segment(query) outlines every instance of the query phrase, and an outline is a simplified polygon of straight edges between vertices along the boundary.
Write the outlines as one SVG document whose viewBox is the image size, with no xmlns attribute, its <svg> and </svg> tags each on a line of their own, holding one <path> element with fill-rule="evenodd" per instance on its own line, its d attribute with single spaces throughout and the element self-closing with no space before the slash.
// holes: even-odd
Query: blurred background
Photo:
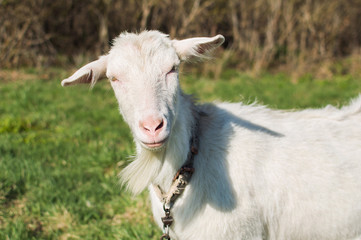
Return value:
<svg viewBox="0 0 361 240">
<path fill-rule="evenodd" d="M 181 68 L 181 85 L 186 93 L 195 95 L 199 102 L 211 101 L 256 102 L 280 109 L 297 109 L 321 107 L 330 104 L 342 106 L 361 93 L 361 0 L 128 0 L 0 0 L 0 240 L 55 239 L 63 240 L 84 239 L 119 239 L 123 240 L 144 239 L 159 239 L 161 231 L 154 223 L 146 190 L 138 197 L 131 196 L 119 183 L 117 175 L 129 162 L 135 153 L 131 133 L 119 114 L 117 103 L 110 86 L 106 81 L 99 82 L 90 92 L 89 86 L 60 87 L 61 80 L 68 77 L 78 68 L 108 51 L 113 38 L 123 31 L 139 32 L 145 29 L 157 29 L 177 39 L 199 36 L 212 36 L 223 33 L 227 40 L 208 61 L 188 63 Z"/>
<path fill-rule="evenodd" d="M 168 33 L 171 37 L 180 39 L 193 36 L 212 36 L 219 33 L 226 37 L 222 59 L 222 67 L 231 67 L 257 73 L 265 69 L 280 70 L 296 74 L 307 71 L 318 74 L 322 77 L 328 77 L 334 73 L 360 73 L 361 23 L 361 0 L 288 0 L 174 0 L 84 0 L 80 1 L 70 0 L 55 1 L 45 0 L 0 0 L 0 67 L 45 66 L 79 63 L 79 58 L 86 56 L 92 58 L 102 54 L 108 50 L 110 41 L 122 31 L 140 31 L 146 29 L 155 29 Z M 334 60 L 339 62 L 338 66 L 333 65 Z M 339 60 L 346 60 L 342 64 Z"/>
</svg>

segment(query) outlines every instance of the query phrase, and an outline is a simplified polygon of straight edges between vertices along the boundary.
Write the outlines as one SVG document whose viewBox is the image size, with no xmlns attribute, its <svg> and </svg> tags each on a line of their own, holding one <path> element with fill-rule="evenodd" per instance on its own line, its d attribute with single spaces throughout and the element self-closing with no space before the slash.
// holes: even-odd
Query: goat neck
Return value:
<svg viewBox="0 0 361 240">
<path fill-rule="evenodd" d="M 189 152 L 191 147 L 190 144 L 190 140 L 194 131 L 193 130 L 198 120 L 198 113 L 196 105 L 192 101 L 191 97 L 181 93 L 178 103 L 178 110 L 176 118 L 173 126 L 171 135 L 168 144 L 165 149 L 163 153 L 162 165 L 160 169 L 159 173 L 151 183 L 158 185 L 163 191 L 168 191 L 172 183 L 173 177 L 182 166 L 186 163 Z"/>
</svg>

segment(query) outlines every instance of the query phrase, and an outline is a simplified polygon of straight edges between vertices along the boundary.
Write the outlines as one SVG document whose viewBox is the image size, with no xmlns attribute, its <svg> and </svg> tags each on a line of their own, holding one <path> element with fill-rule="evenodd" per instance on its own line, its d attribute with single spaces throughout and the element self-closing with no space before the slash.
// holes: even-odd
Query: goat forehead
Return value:
<svg viewBox="0 0 361 240">
<path fill-rule="evenodd" d="M 149 72 L 149 70 L 158 71 L 166 71 L 171 69 L 174 64 L 178 64 L 178 57 L 174 49 L 171 44 L 171 42 L 166 35 L 155 32 L 146 32 L 138 35 L 134 34 L 122 34 L 117 38 L 115 39 L 114 44 L 110 52 L 111 58 L 110 65 L 111 71 L 122 72 L 128 72 L 131 68 L 134 71 Z"/>
<path fill-rule="evenodd" d="M 160 49 L 161 48 L 151 50 L 149 51 L 145 51 L 141 49 L 137 49 L 133 47 L 122 46 L 117 49 L 117 54 L 115 54 L 115 58 L 112 58 L 112 61 L 118 62 L 121 66 L 128 67 L 141 67 L 141 69 L 145 69 L 147 67 L 154 68 L 171 65 L 173 65 L 177 59 L 176 60 L 176 55 L 174 50 L 170 48 L 166 48 Z"/>
</svg>

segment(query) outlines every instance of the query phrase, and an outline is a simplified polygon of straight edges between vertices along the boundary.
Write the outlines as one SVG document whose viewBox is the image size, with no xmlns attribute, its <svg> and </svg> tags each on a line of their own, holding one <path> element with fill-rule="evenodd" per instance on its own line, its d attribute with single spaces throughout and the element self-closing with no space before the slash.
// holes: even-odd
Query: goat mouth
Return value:
<svg viewBox="0 0 361 240">
<path fill-rule="evenodd" d="M 154 150 L 159 150 L 164 147 L 166 142 L 167 142 L 168 138 L 166 138 L 158 142 L 154 142 L 150 143 L 142 142 L 142 143 L 147 149 Z"/>
</svg>

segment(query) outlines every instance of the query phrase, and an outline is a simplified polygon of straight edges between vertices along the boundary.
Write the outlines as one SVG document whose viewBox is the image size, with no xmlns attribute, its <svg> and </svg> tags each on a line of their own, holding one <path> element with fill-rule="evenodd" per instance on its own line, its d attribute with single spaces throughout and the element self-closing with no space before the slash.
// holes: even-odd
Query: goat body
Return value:
<svg viewBox="0 0 361 240">
<path fill-rule="evenodd" d="M 270 239 L 318 240 L 361 239 L 361 96 L 340 109 L 329 106 L 322 109 L 311 109 L 299 111 L 286 111 L 272 110 L 256 104 L 226 103 L 195 105 L 191 98 L 181 91 L 178 79 L 178 67 L 180 62 L 193 56 L 200 57 L 222 44 L 225 39 L 220 35 L 210 38 L 192 38 L 184 40 L 170 40 L 167 36 L 156 31 L 149 31 L 138 34 L 122 33 L 115 41 L 109 53 L 81 68 L 70 77 L 62 82 L 63 86 L 79 83 L 94 83 L 105 76 L 109 78 L 119 104 L 120 112 L 132 131 L 137 149 L 137 157 L 120 174 L 122 181 L 127 183 L 129 190 L 136 194 L 148 186 L 155 220 L 162 228 L 163 207 L 152 186 L 159 185 L 162 190 L 169 190 L 174 175 L 187 159 L 191 130 L 196 120 L 193 114 L 196 110 L 203 113 L 199 121 L 199 149 L 194 162 L 195 171 L 189 184 L 172 208 L 173 223 L 170 229 L 172 239 Z"/>
</svg>

